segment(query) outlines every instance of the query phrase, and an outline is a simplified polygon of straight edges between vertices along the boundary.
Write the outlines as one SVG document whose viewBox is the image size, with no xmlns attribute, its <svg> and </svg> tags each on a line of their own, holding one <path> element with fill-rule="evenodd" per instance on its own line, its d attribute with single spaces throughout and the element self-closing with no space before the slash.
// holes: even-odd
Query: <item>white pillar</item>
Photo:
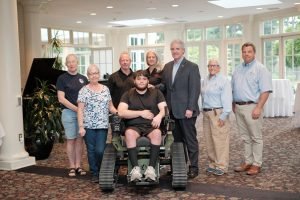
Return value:
<svg viewBox="0 0 300 200">
<path fill-rule="evenodd" d="M 24 87 L 27 80 L 28 74 L 29 74 L 33 58 L 41 58 L 41 46 L 40 13 L 40 2 L 26 1 L 22 2 L 20 1 L 18 9 L 20 17 L 19 18 L 19 30 L 21 46 L 21 59 L 23 59 L 23 63 L 21 63 L 21 68 L 23 73 L 21 75 L 21 86 Z"/>
<path fill-rule="evenodd" d="M 20 67 L 19 41 L 18 34 L 17 9 L 17 0 L 0 0 L 0 57 L 1 62 L 0 69 L 0 121 L 3 127 L 5 134 L 3 138 L 3 142 L 0 148 L 0 169 L 5 170 L 13 170 L 35 164 L 35 158 L 28 155 L 24 148 L 23 120 L 22 117 L 22 99 L 21 90 Z"/>
</svg>

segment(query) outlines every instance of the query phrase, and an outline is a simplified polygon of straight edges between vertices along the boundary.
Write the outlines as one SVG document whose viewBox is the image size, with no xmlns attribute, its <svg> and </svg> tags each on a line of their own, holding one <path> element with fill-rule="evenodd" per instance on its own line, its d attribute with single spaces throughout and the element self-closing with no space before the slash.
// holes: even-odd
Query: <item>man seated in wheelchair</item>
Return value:
<svg viewBox="0 0 300 200">
<path fill-rule="evenodd" d="M 161 140 L 162 140 L 162 131 L 160 130 L 160 126 L 165 115 L 165 108 L 167 105 L 163 95 L 157 88 L 148 88 L 149 81 L 148 72 L 141 70 L 135 72 L 134 77 L 134 81 L 135 87 L 123 94 L 118 107 L 118 113 L 120 117 L 124 119 L 126 128 L 125 133 L 125 140 L 128 152 L 128 157 L 132 165 L 132 169 L 130 173 L 130 181 L 141 181 L 143 176 L 140 168 L 138 164 L 138 160 L 137 139 L 142 136 L 147 136 L 150 140 L 150 157 L 149 164 L 146 169 L 144 175 L 145 180 L 151 181 L 155 181 L 157 177 L 155 170 L 156 163 L 159 156 Z"/>
</svg>

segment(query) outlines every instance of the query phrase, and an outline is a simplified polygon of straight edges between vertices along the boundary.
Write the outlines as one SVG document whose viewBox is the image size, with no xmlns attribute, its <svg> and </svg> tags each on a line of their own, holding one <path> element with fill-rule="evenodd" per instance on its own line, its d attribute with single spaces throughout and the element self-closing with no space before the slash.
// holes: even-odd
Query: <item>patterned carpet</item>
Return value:
<svg viewBox="0 0 300 200">
<path fill-rule="evenodd" d="M 200 116 L 197 122 L 198 138 L 200 142 L 200 175 L 193 180 L 189 180 L 186 190 L 176 191 L 171 188 L 171 177 L 162 171 L 160 183 L 158 186 L 150 187 L 134 187 L 127 185 L 125 176 L 121 176 L 116 188 L 113 192 L 102 192 L 97 184 L 90 182 L 90 175 L 72 178 L 67 177 L 67 159 L 65 151 L 65 144 L 55 144 L 54 148 L 49 158 L 45 160 L 37 161 L 37 165 L 28 167 L 14 171 L 0 171 L 0 199 L 112 199 L 166 199 L 170 200 L 183 199 L 228 199 L 232 200 L 245 199 L 300 199 L 300 129 L 293 127 L 293 117 L 283 118 L 266 118 L 264 122 L 263 132 L 264 142 L 264 162 L 262 172 L 256 176 L 248 176 L 243 173 L 237 173 L 233 172 L 233 167 L 238 164 L 241 160 L 243 152 L 243 146 L 236 127 L 235 120 L 233 116 L 231 118 L 232 127 L 231 131 L 230 152 L 230 160 L 229 173 L 220 177 L 206 174 L 205 170 L 206 166 L 206 150 L 203 138 L 202 125 L 202 116 Z M 84 154 L 83 165 L 85 169 L 88 169 L 86 154 Z"/>
</svg>

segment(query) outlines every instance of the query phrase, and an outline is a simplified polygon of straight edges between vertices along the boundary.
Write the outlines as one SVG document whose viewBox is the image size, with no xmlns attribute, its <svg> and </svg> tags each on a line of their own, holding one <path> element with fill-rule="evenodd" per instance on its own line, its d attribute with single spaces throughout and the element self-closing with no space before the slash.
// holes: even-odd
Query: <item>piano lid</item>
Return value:
<svg viewBox="0 0 300 200">
<path fill-rule="evenodd" d="M 55 61 L 55 58 L 34 58 L 32 64 L 26 83 L 23 92 L 23 97 L 28 96 L 29 96 L 33 93 L 35 88 L 37 87 L 37 83 L 36 78 L 37 78 L 41 80 L 47 80 L 49 84 L 54 84 L 55 86 L 58 77 L 62 74 L 66 72 L 67 71 L 62 70 L 58 70 L 53 68 L 52 67 Z"/>
</svg>

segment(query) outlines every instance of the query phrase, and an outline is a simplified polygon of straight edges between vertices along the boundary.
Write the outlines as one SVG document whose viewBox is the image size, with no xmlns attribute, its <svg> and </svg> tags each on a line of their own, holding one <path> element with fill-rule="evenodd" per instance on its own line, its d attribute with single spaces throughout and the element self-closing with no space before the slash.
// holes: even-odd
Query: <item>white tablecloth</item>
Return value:
<svg viewBox="0 0 300 200">
<path fill-rule="evenodd" d="M 3 129 L 2 125 L 0 121 L 0 147 L 2 144 L 2 139 L 5 135 L 4 128 Z"/>
<path fill-rule="evenodd" d="M 300 127 L 300 83 L 298 83 L 297 86 L 295 97 L 294 110 L 295 114 L 294 119 L 294 126 L 296 127 Z"/>
<path fill-rule="evenodd" d="M 294 97 L 293 93 L 292 86 L 289 80 L 285 79 L 273 79 L 272 82 L 273 89 L 273 93 L 271 93 L 264 107 L 264 116 L 266 117 L 287 116 L 293 116 L 293 111 Z"/>
</svg>

